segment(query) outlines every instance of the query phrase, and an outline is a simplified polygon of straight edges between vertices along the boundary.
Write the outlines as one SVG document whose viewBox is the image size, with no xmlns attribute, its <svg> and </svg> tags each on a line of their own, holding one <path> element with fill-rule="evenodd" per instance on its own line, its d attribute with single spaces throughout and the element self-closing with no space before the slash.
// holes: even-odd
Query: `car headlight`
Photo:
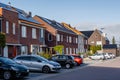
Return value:
<svg viewBox="0 0 120 80">
<path fill-rule="evenodd" d="M 20 70 L 17 68 L 12 66 L 11 69 L 15 71 L 16 71 Z"/>
</svg>

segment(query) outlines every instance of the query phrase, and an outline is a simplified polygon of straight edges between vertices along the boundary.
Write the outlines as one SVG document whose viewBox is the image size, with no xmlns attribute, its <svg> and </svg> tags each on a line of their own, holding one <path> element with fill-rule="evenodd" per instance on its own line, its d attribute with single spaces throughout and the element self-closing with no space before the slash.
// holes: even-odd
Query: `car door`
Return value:
<svg viewBox="0 0 120 80">
<path fill-rule="evenodd" d="M 21 56 L 19 57 L 15 60 L 18 64 L 19 63 L 25 65 L 30 68 L 31 66 L 31 58 L 28 56 Z"/>
<path fill-rule="evenodd" d="M 58 61 L 62 66 L 66 66 L 65 65 L 67 61 L 67 57 L 63 55 L 60 55 Z"/>
<path fill-rule="evenodd" d="M 31 57 L 31 68 L 34 70 L 40 70 L 41 72 L 43 65 L 44 67 L 44 62 L 42 62 L 39 58 L 32 56 Z"/>
</svg>

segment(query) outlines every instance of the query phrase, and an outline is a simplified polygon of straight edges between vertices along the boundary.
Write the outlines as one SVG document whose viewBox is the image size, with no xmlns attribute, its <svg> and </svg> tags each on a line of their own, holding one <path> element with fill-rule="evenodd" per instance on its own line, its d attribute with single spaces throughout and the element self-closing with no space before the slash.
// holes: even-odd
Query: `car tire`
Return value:
<svg viewBox="0 0 120 80">
<path fill-rule="evenodd" d="M 9 71 L 5 71 L 3 75 L 3 77 L 5 80 L 9 80 L 11 77 L 11 73 Z"/>
<path fill-rule="evenodd" d="M 50 68 L 48 66 L 44 66 L 42 69 L 42 72 L 45 73 L 49 73 L 50 72 Z"/>
<path fill-rule="evenodd" d="M 71 68 L 71 65 L 68 63 L 67 62 L 65 66 L 67 69 Z"/>
</svg>

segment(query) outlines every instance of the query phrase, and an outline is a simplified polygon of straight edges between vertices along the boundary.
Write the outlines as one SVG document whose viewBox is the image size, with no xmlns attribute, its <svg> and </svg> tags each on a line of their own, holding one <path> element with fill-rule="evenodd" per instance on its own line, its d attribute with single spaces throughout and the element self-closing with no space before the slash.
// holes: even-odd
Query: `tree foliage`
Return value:
<svg viewBox="0 0 120 80">
<path fill-rule="evenodd" d="M 99 45 L 96 46 L 92 45 L 91 44 L 90 49 L 92 52 L 93 53 L 97 52 L 97 50 L 101 50 L 101 46 Z"/>
<path fill-rule="evenodd" d="M 115 44 L 115 37 L 113 36 L 112 40 L 112 44 Z"/>
<path fill-rule="evenodd" d="M 57 53 L 62 54 L 63 52 L 63 50 L 64 46 L 62 45 L 56 45 L 54 48 L 54 49 Z"/>
</svg>

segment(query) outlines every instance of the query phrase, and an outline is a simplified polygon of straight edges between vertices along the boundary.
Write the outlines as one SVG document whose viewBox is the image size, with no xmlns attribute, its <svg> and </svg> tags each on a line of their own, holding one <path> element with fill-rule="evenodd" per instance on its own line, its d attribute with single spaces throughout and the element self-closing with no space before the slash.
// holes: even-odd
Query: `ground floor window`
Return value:
<svg viewBox="0 0 120 80">
<path fill-rule="evenodd" d="M 34 54 L 39 54 L 37 53 L 41 50 L 38 49 L 40 49 L 39 46 L 40 45 L 31 45 L 31 53 Z"/>
<path fill-rule="evenodd" d="M 21 54 L 28 54 L 28 47 L 26 46 L 22 46 L 21 49 Z"/>
</svg>

